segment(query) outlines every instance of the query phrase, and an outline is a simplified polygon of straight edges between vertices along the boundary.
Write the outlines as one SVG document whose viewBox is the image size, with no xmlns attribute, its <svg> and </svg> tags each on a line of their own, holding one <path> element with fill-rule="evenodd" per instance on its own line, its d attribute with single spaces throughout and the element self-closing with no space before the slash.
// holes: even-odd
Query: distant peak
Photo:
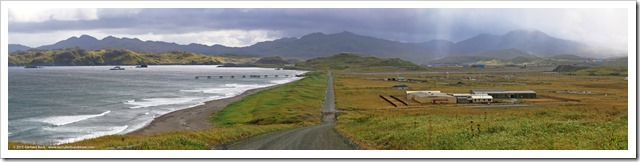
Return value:
<svg viewBox="0 0 640 162">
<path fill-rule="evenodd" d="M 80 38 L 95 38 L 89 35 L 84 34 L 79 37 Z"/>
<path fill-rule="evenodd" d="M 284 37 L 280 38 L 273 41 L 293 41 L 298 39 L 294 37 Z"/>
<path fill-rule="evenodd" d="M 343 31 L 339 33 L 336 34 L 354 34 L 354 33 L 347 31 Z"/>
<path fill-rule="evenodd" d="M 347 31 L 343 31 L 338 33 L 332 34 L 330 35 L 337 36 L 360 36 L 360 35 Z"/>
<path fill-rule="evenodd" d="M 91 36 L 87 35 L 81 35 L 80 37 L 74 36 L 71 37 L 66 40 L 71 40 L 88 41 L 97 40 L 97 39 Z"/>
<path fill-rule="evenodd" d="M 119 39 L 113 36 L 108 36 L 104 38 L 101 40 L 106 40 Z"/>
<path fill-rule="evenodd" d="M 454 43 L 450 41 L 449 40 L 441 39 L 440 39 L 435 39 L 431 40 L 425 43 Z"/>
<path fill-rule="evenodd" d="M 490 36 L 496 36 L 496 35 L 485 33 L 482 33 L 480 34 L 477 35 L 483 37 Z"/>
<path fill-rule="evenodd" d="M 326 35 L 324 33 L 320 32 L 316 32 L 308 34 L 309 35 Z"/>
<path fill-rule="evenodd" d="M 123 37 L 122 39 L 126 40 L 130 40 L 141 41 L 141 40 L 137 38 L 133 38 Z"/>
<path fill-rule="evenodd" d="M 87 35 L 81 35 L 79 38 L 79 39 L 87 41 L 85 40 L 96 41 L 98 40 L 94 37 Z"/>
<path fill-rule="evenodd" d="M 192 46 L 208 46 L 203 44 L 198 43 L 191 43 L 187 45 Z"/>
<path fill-rule="evenodd" d="M 513 30 L 509 32 L 506 34 L 505 35 L 521 34 L 523 35 L 527 34 L 525 35 L 547 35 L 547 34 L 541 31 L 534 29 L 519 29 L 517 30 Z"/>
<path fill-rule="evenodd" d="M 302 36 L 301 39 L 313 37 L 323 36 L 327 36 L 323 33 L 321 32 L 314 32 L 316 33 L 312 33 Z"/>
<path fill-rule="evenodd" d="M 33 48 L 31 47 L 20 44 L 7 44 L 10 46 L 18 46 L 22 47 Z"/>
</svg>

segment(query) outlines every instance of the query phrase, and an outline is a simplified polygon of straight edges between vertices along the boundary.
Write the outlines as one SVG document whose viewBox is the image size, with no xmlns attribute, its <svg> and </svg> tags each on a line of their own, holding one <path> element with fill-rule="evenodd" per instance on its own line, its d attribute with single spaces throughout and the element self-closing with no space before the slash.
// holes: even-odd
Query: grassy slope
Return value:
<svg viewBox="0 0 640 162">
<path fill-rule="evenodd" d="M 414 64 L 408 61 L 402 60 L 397 58 L 385 59 L 374 57 L 366 57 L 354 54 L 345 53 L 341 53 L 329 57 L 325 57 L 317 58 L 298 63 L 295 65 L 298 67 L 303 67 L 310 68 L 318 70 L 325 70 L 328 68 L 335 70 L 358 70 L 367 69 L 369 70 L 377 68 L 388 68 L 401 70 L 418 69 L 422 69 L 421 67 Z"/>
<path fill-rule="evenodd" d="M 541 97 L 537 99 L 522 100 L 522 104 L 535 104 L 536 108 L 485 109 L 465 108 L 466 104 L 428 105 L 411 108 L 394 108 L 378 97 L 378 94 L 404 96 L 402 90 L 395 90 L 389 87 L 399 82 L 372 81 L 363 78 L 386 76 L 348 75 L 340 75 L 336 79 L 336 99 L 338 109 L 347 112 L 339 114 L 337 129 L 357 143 L 363 149 L 434 149 L 438 150 L 513 149 L 627 149 L 627 116 L 627 82 L 620 77 L 584 76 L 571 76 L 563 75 L 545 76 L 532 74 L 518 75 L 511 79 L 473 76 L 477 81 L 464 81 L 463 78 L 472 74 L 453 74 L 448 78 L 431 74 L 430 76 L 408 75 L 404 77 L 426 79 L 430 82 L 426 84 L 414 83 L 402 83 L 410 86 L 412 90 L 440 90 L 444 92 L 464 93 L 471 89 L 535 90 L 540 95 L 547 95 L 582 100 L 582 102 L 568 102 L 556 101 Z M 564 94 L 549 92 L 556 90 L 590 91 L 594 94 Z M 462 80 L 467 85 L 459 86 L 450 86 L 434 84 L 445 82 L 455 83 Z M 536 84 L 541 81 L 545 84 Z"/>
<path fill-rule="evenodd" d="M 282 124 L 292 124 L 305 125 L 316 124 L 320 122 L 320 111 L 324 97 L 324 90 L 326 86 L 326 77 L 320 73 L 316 72 L 311 72 L 307 77 L 302 80 L 284 85 L 270 90 L 263 91 L 251 96 L 247 97 L 241 101 L 229 105 L 219 112 L 214 114 L 210 117 L 210 121 L 217 126 L 257 125 Z"/>
</svg>

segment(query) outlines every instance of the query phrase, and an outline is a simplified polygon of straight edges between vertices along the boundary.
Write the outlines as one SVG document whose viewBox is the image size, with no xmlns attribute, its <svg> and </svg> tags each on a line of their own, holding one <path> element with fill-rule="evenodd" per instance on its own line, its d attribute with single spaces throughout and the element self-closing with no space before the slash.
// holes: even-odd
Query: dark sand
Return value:
<svg viewBox="0 0 640 162">
<path fill-rule="evenodd" d="M 272 88 L 273 86 L 255 89 L 246 91 L 240 95 L 228 98 L 206 102 L 205 104 L 191 108 L 184 109 L 165 114 L 154 119 L 150 124 L 143 128 L 129 133 L 131 135 L 147 135 L 165 132 L 188 130 L 206 130 L 212 128 L 208 120 L 210 115 L 222 109 L 231 103 L 238 101 L 247 96 L 259 92 L 263 90 Z"/>
</svg>

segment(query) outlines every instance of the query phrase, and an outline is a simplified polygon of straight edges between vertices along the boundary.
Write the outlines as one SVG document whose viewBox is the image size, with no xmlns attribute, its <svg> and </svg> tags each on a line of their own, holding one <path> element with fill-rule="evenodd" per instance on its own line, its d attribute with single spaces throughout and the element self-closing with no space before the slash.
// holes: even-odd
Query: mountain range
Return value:
<svg viewBox="0 0 640 162">
<path fill-rule="evenodd" d="M 426 63 L 430 61 L 447 57 L 485 55 L 491 51 L 509 50 L 509 53 L 523 53 L 543 57 L 571 54 L 586 57 L 593 57 L 611 55 L 625 55 L 627 51 L 617 51 L 593 47 L 579 42 L 552 37 L 543 32 L 536 30 L 514 30 L 503 35 L 481 34 L 455 43 L 447 40 L 435 40 L 419 43 L 405 43 L 356 34 L 347 31 L 333 34 L 313 33 L 297 38 L 282 38 L 271 41 L 259 42 L 253 45 L 244 47 L 228 47 L 221 45 L 215 45 L 211 46 L 193 43 L 187 45 L 158 41 L 145 41 L 135 38 L 118 38 L 111 36 L 106 37 L 100 40 L 88 35 L 83 35 L 79 37 L 71 37 L 53 44 L 41 46 L 34 49 L 43 50 L 59 49 L 67 47 L 76 47 L 93 50 L 106 49 L 125 49 L 138 52 L 155 53 L 174 51 L 185 51 L 213 55 L 233 54 L 238 55 L 246 55 L 263 57 L 270 56 L 279 56 L 285 58 L 295 58 L 306 59 L 329 56 L 338 53 L 355 53 L 386 58 L 399 58 L 411 61 L 415 63 Z M 9 53 L 21 50 L 27 50 L 32 48 L 17 44 L 9 44 Z"/>
</svg>

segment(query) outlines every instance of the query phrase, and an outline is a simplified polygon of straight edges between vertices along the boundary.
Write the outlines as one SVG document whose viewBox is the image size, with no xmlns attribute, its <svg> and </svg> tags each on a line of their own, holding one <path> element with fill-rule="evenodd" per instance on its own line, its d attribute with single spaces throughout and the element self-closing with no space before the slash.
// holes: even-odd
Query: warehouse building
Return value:
<svg viewBox="0 0 640 162">
<path fill-rule="evenodd" d="M 450 94 L 455 97 L 457 101 L 455 102 L 460 103 L 471 103 L 470 96 L 471 98 L 471 94 Z"/>
<path fill-rule="evenodd" d="M 407 91 L 407 99 L 417 101 L 415 102 L 422 103 L 445 104 L 450 103 L 456 103 L 457 101 L 456 97 L 444 93 L 440 93 L 440 91 Z"/>
<path fill-rule="evenodd" d="M 485 94 L 489 95 L 495 99 L 504 98 L 536 98 L 536 92 L 534 91 L 515 91 L 495 90 L 470 90 L 470 93 L 473 94 Z"/>
</svg>

